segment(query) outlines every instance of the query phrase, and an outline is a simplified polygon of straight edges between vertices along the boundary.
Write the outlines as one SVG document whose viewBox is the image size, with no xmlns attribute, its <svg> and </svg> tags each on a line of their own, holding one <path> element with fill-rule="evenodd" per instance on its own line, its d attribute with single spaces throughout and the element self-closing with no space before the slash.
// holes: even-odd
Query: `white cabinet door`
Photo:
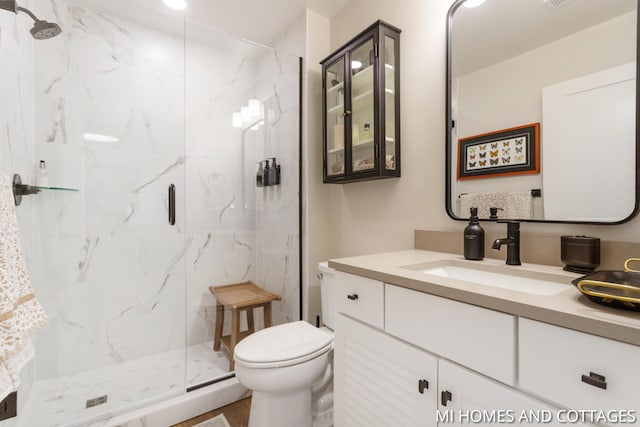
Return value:
<svg viewBox="0 0 640 427">
<path fill-rule="evenodd" d="M 519 320 L 519 350 L 520 386 L 525 389 L 563 406 L 576 409 L 602 411 L 610 414 L 600 423 L 620 424 L 626 422 L 617 418 L 625 416 L 632 410 L 635 414 L 634 418 L 640 416 L 640 372 L 637 367 L 640 360 L 640 347 L 524 318 Z"/>
<path fill-rule="evenodd" d="M 450 427 L 469 425 L 477 426 L 482 425 L 528 425 L 541 424 L 553 426 L 567 426 L 568 422 L 562 418 L 557 409 L 506 386 L 453 364 L 440 358 L 439 363 L 439 387 L 438 400 L 439 405 L 437 416 L 440 425 Z M 579 423 L 571 422 L 572 426 Z"/>
<path fill-rule="evenodd" d="M 371 426 L 409 426 L 436 427 L 437 389 L 437 359 L 427 353 L 389 336 L 377 330 L 340 314 L 336 318 L 334 369 L 334 418 L 336 427 Z"/>
</svg>

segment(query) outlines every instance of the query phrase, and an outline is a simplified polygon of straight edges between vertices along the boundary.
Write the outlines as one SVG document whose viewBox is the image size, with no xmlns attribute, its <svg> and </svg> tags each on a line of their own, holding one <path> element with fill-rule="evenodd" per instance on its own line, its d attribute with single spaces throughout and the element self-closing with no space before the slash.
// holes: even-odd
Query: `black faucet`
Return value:
<svg viewBox="0 0 640 427">
<path fill-rule="evenodd" d="M 520 223 L 517 221 L 507 221 L 507 237 L 505 238 L 495 240 L 492 245 L 492 249 L 499 250 L 503 244 L 507 244 L 507 254 L 506 265 L 521 265 L 520 256 Z"/>
</svg>

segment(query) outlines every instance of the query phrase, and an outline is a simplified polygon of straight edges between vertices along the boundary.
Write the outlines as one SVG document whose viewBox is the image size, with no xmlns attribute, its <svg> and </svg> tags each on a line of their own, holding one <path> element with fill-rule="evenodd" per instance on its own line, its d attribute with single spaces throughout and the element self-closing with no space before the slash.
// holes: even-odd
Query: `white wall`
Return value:
<svg viewBox="0 0 640 427">
<path fill-rule="evenodd" d="M 331 254 L 329 247 L 331 235 L 328 200 L 329 186 L 322 183 L 322 91 L 322 70 L 319 63 L 329 51 L 329 19 L 314 12 L 308 10 L 305 15 L 306 29 L 306 47 L 304 79 L 304 95 L 305 103 L 303 125 L 304 132 L 303 143 L 303 186 L 304 190 L 303 227 L 303 270 L 304 310 L 305 320 L 315 323 L 315 317 L 321 313 L 320 298 L 320 285 L 317 275 L 317 263 L 328 259 Z"/>
<path fill-rule="evenodd" d="M 400 4 L 383 0 L 353 0 L 331 20 L 331 50 L 337 48 L 371 23 L 380 18 L 402 29 L 401 40 L 401 87 L 402 177 L 398 179 L 367 182 L 330 187 L 326 212 L 331 221 L 331 256 L 336 257 L 409 248 L 413 247 L 413 229 L 463 230 L 464 222 L 453 221 L 447 216 L 444 205 L 445 105 L 445 42 L 446 14 L 452 2 L 448 0 L 405 0 Z M 626 224 L 596 226 L 552 224 L 523 224 L 522 231 L 558 235 L 579 233 L 596 236 L 608 240 L 634 241 L 640 239 L 640 217 Z M 485 224 L 486 229 L 502 230 L 502 225 Z M 323 158 L 319 157 L 314 161 L 321 163 Z"/>
</svg>

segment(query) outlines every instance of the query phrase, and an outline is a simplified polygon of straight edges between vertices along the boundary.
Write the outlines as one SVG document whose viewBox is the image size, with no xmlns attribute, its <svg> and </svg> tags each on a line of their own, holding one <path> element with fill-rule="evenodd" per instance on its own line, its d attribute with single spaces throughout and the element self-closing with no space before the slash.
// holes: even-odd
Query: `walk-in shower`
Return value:
<svg viewBox="0 0 640 427">
<path fill-rule="evenodd" d="M 31 33 L 34 39 L 40 40 L 52 38 L 60 34 L 61 33 L 61 29 L 57 23 L 52 23 L 38 18 L 29 10 L 18 5 L 15 0 L 0 0 L 0 8 L 16 13 L 22 12 L 30 16 L 34 20 L 34 25 L 30 30 Z"/>
<path fill-rule="evenodd" d="M 34 334 L 35 358 L 25 367 L 18 395 L 18 418 L 0 422 L 0 426 L 84 426 L 147 406 L 194 395 L 235 381 L 228 369 L 227 354 L 212 351 L 216 306 L 208 286 L 251 281 L 284 298 L 273 305 L 273 324 L 300 319 L 300 178 L 299 128 L 300 124 L 299 57 L 286 51 L 251 44 L 141 2 L 122 0 L 103 2 L 79 0 L 23 0 L 35 16 L 53 17 L 64 31 L 46 43 L 33 42 L 24 29 L 26 20 L 1 12 L 0 93 L 15 94 L 5 98 L 15 109 L 0 107 L 0 120 L 9 124 L 0 137 L 0 166 L 21 174 L 24 183 L 33 184 L 35 164 L 46 160 L 50 186 L 79 191 L 47 190 L 24 198 L 18 212 L 28 239 L 24 246 L 34 289 L 49 318 L 49 324 Z M 256 129 L 233 128 L 231 116 L 251 98 L 263 104 L 264 124 Z M 256 161 L 276 157 L 282 169 L 282 183 L 276 187 L 255 187 Z M 173 221 L 169 221 L 169 187 L 175 190 Z M 227 401 L 238 399 L 244 390 L 236 387 Z M 304 39 L 291 32 L 291 40 Z"/>
</svg>

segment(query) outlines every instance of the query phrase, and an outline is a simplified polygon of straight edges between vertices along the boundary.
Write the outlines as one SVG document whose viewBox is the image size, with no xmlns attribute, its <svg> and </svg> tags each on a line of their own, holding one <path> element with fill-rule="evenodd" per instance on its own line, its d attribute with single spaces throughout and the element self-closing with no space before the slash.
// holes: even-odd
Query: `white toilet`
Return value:
<svg viewBox="0 0 640 427">
<path fill-rule="evenodd" d="M 320 396 L 312 392 L 325 389 L 332 377 L 331 364 L 333 344 L 333 332 L 326 328 L 317 328 L 304 321 L 297 321 L 259 330 L 237 344 L 234 351 L 235 373 L 240 383 L 252 390 L 252 397 L 249 421 L 249 427 L 310 427 L 314 425 L 326 425 L 327 411 L 331 411 L 332 397 L 330 391 Z M 333 270 L 327 267 L 327 263 L 319 263 L 321 281 L 322 311 L 325 326 L 333 328 L 333 316 L 331 300 L 333 281 Z M 324 420 L 313 421 L 312 405 L 317 409 L 323 409 Z M 329 415 L 332 421 L 332 411 Z"/>
</svg>

